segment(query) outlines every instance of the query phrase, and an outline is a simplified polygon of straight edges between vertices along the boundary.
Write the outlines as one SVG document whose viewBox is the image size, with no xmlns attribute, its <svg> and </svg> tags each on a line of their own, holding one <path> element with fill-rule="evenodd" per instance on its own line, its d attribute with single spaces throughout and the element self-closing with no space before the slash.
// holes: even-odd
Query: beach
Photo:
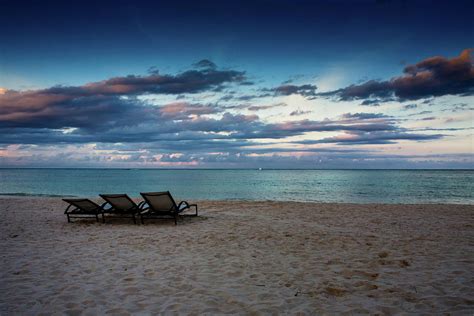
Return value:
<svg viewBox="0 0 474 316">
<path fill-rule="evenodd" d="M 131 220 L 111 220 L 104 224 L 89 220 L 76 220 L 69 224 L 63 212 L 66 205 L 60 198 L 30 197 L 0 197 L 1 228 L 0 233 L 0 315 L 32 314 L 37 315 L 61 314 L 76 315 L 112 314 L 117 315 L 170 313 L 191 315 L 236 314 L 252 315 L 267 314 L 400 314 L 412 313 L 473 315 L 474 309 L 474 205 L 415 204 L 358 204 L 232 201 L 189 201 L 199 203 L 200 217 L 181 219 L 176 227 L 171 220 L 146 221 L 145 225 L 134 225 Z"/>
</svg>

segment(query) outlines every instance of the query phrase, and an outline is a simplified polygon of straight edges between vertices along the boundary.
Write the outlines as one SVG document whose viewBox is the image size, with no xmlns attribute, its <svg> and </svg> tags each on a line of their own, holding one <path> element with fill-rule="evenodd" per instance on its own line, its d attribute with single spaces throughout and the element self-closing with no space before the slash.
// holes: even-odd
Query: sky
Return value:
<svg viewBox="0 0 474 316">
<path fill-rule="evenodd" d="M 0 31 L 0 167 L 193 168 L 474 168 L 474 65 L 474 1 L 284 1 L 280 0 L 228 1 L 17 1 L 1 1 Z"/>
</svg>

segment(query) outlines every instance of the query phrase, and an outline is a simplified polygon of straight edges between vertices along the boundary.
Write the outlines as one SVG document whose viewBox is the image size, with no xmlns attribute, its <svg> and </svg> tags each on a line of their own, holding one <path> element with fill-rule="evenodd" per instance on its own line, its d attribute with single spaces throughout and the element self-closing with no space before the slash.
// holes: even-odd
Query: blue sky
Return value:
<svg viewBox="0 0 474 316">
<path fill-rule="evenodd" d="M 0 14 L 0 106 L 0 164 L 6 166 L 194 167 L 239 168 L 257 167 L 280 168 L 473 168 L 473 96 L 474 74 L 472 58 L 474 31 L 472 16 L 474 5 L 469 1 L 438 2 L 422 1 L 283 1 L 124 2 L 39 2 L 5 1 Z"/>
</svg>

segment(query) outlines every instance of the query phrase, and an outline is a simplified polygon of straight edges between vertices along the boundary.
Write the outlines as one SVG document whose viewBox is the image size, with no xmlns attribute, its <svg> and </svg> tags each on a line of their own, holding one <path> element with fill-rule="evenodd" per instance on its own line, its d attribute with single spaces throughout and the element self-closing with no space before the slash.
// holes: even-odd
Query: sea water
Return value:
<svg viewBox="0 0 474 316">
<path fill-rule="evenodd" d="M 178 198 L 190 200 L 269 200 L 292 201 L 333 202 L 362 203 L 451 203 L 474 204 L 474 170 L 240 170 L 230 169 L 226 170 L 180 169 L 175 170 L 151 169 L 0 169 L 0 195 L 95 197 L 100 193 L 126 193 L 135 197 L 139 196 L 139 192 L 169 191 Z"/>
</svg>

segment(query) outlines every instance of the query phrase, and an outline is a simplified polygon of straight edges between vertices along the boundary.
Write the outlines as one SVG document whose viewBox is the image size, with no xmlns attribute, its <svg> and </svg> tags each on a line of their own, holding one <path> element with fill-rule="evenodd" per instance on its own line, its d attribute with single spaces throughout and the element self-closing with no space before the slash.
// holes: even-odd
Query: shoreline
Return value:
<svg viewBox="0 0 474 316">
<path fill-rule="evenodd" d="M 155 314 L 159 313 L 206 314 L 236 313 L 243 314 L 303 314 L 368 313 L 372 314 L 423 313 L 473 314 L 474 302 L 470 293 L 474 293 L 474 259 L 467 254 L 474 253 L 474 206 L 450 204 L 371 204 L 233 201 L 198 201 L 200 217 L 182 219 L 176 227 L 170 220 L 147 221 L 144 225 L 135 225 L 129 220 L 111 220 L 104 224 L 89 220 L 77 220 L 68 224 L 63 213 L 66 204 L 57 198 L 0 197 L 0 213 L 5 218 L 0 224 L 0 314 L 106 314 Z"/>
<path fill-rule="evenodd" d="M 239 199 L 185 199 L 186 201 L 196 203 L 217 202 L 230 203 L 234 202 L 237 203 L 293 203 L 314 204 L 329 205 L 333 204 L 338 205 L 351 205 L 360 206 L 369 205 L 367 206 L 376 205 L 397 205 L 401 206 L 405 205 L 410 206 L 427 206 L 440 205 L 447 206 L 451 205 L 456 206 L 474 206 L 474 204 L 458 203 L 436 203 L 438 202 L 411 203 L 367 202 L 363 203 L 351 202 L 335 202 L 313 201 L 276 200 L 261 200 Z M 61 198 L 83 198 L 90 199 L 94 201 L 100 201 L 105 202 L 98 196 L 56 195 L 39 194 L 35 195 L 33 194 L 13 193 L 0 193 L 0 199 L 34 199 L 57 200 L 62 202 Z M 141 201 L 143 200 L 141 196 L 136 196 L 128 195 L 135 201 Z M 177 200 L 181 200 L 181 198 L 173 196 Z"/>
</svg>

